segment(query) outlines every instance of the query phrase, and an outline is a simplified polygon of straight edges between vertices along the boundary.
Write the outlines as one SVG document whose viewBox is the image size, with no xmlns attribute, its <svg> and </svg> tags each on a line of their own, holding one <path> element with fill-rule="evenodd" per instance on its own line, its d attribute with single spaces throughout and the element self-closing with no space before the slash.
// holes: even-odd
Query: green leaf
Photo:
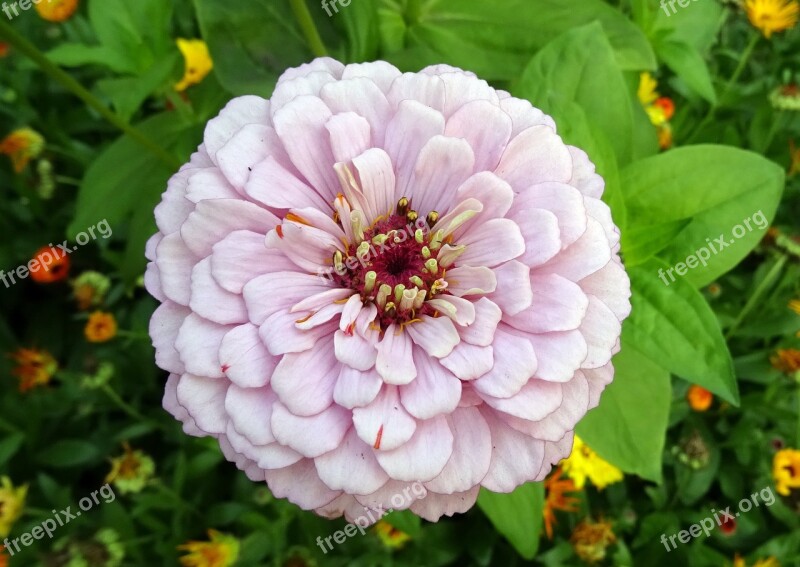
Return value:
<svg viewBox="0 0 800 567">
<path fill-rule="evenodd" d="M 404 532 L 413 538 L 417 537 L 422 529 L 421 518 L 409 510 L 395 510 L 385 516 L 384 519 L 386 521 L 394 527 Z"/>
<path fill-rule="evenodd" d="M 112 100 L 115 110 L 124 120 L 129 120 L 149 96 L 169 81 L 178 65 L 179 55 L 177 51 L 158 61 L 140 76 L 105 79 L 98 81 L 97 88 Z"/>
<path fill-rule="evenodd" d="M 520 486 L 511 493 L 495 493 L 481 488 L 477 501 L 478 505 L 492 523 L 497 531 L 506 538 L 523 558 L 530 559 L 536 556 L 539 545 L 539 535 L 542 529 L 543 517 L 544 487 L 542 483 L 527 483 Z"/>
<path fill-rule="evenodd" d="M 621 180 L 630 224 L 642 230 L 678 221 L 690 221 L 658 255 L 671 266 L 686 262 L 689 256 L 696 257 L 690 270 L 685 264 L 677 275 L 697 287 L 707 285 L 739 263 L 761 239 L 778 206 L 785 181 L 784 171 L 776 164 L 752 152 L 725 146 L 700 145 L 680 148 L 632 163 L 621 171 Z M 631 238 L 635 232 L 628 230 L 622 233 L 622 250 L 637 248 Z M 708 258 L 698 262 L 698 254 Z"/>
<path fill-rule="evenodd" d="M 724 7 L 719 2 L 700 0 L 692 0 L 687 7 L 681 7 L 677 2 L 672 10 L 667 3 L 666 8 L 657 7 L 652 28 L 652 35 L 668 32 L 674 40 L 681 41 L 693 46 L 700 54 L 705 54 L 716 40 L 719 29 L 724 21 L 723 16 Z"/>
<path fill-rule="evenodd" d="M 86 65 L 102 65 L 117 73 L 134 73 L 137 69 L 130 60 L 107 46 L 91 46 L 74 43 L 63 43 L 48 52 L 47 57 L 55 64 L 67 67 L 78 67 Z"/>
<path fill-rule="evenodd" d="M 712 104 L 716 104 L 717 99 L 708 67 L 704 59 L 695 47 L 685 42 L 668 39 L 655 42 L 655 49 L 660 59 L 685 82 L 690 89 Z"/>
<path fill-rule="evenodd" d="M 664 445 L 671 398 L 671 387 L 669 373 L 637 350 L 628 342 L 623 339 L 622 350 L 614 359 L 615 375 L 614 380 L 603 393 L 598 407 L 590 411 L 577 426 L 576 433 L 599 455 L 627 473 L 636 474 L 645 479 L 660 483 L 662 476 L 661 462 Z"/>
<path fill-rule="evenodd" d="M 687 282 L 681 279 L 671 282 L 663 271 L 666 265 L 656 260 L 652 260 L 641 266 L 628 268 L 632 290 L 632 314 L 625 322 L 623 334 L 628 343 L 664 368 L 687 380 L 700 385 L 733 404 L 738 405 L 739 397 L 731 356 L 716 317 L 707 302 L 699 292 Z"/>
<path fill-rule="evenodd" d="M 409 3 L 410 9 L 402 12 L 401 4 L 392 0 L 383 0 L 381 14 L 381 28 L 390 39 L 384 39 L 384 47 L 400 48 L 399 37 L 403 38 L 402 48 L 409 50 L 415 55 L 411 58 L 404 52 L 387 53 L 387 59 L 408 68 L 414 62 L 417 67 L 444 62 L 471 70 L 486 80 L 511 80 L 517 77 L 533 53 L 567 30 L 593 22 L 599 22 L 608 35 L 618 63 L 625 69 L 654 69 L 656 65 L 654 54 L 644 34 L 618 10 L 599 0 L 505 0 L 501 2 L 487 2 L 483 0 L 460 0 L 456 2 L 425 0 Z"/>
<path fill-rule="evenodd" d="M 689 224 L 690 220 L 684 219 L 645 227 L 637 226 L 627 228 L 626 240 L 628 247 L 623 249 L 626 267 L 630 268 L 645 262 L 658 252 L 666 248 L 675 237 Z"/>
<path fill-rule="evenodd" d="M 21 433 L 12 433 L 4 438 L 0 443 L 0 466 L 5 465 L 18 451 L 25 439 L 25 436 Z"/>
<path fill-rule="evenodd" d="M 632 142 L 631 132 L 633 127 L 632 102 L 623 74 L 615 60 L 613 50 L 600 24 L 596 22 L 567 32 L 548 44 L 532 58 L 525 70 L 515 90 L 518 95 L 528 99 L 536 106 L 554 95 L 563 100 L 573 102 L 581 107 L 584 112 L 586 122 L 598 132 L 615 132 L 607 140 L 613 148 L 619 164 L 626 164 L 631 160 Z M 568 125 L 568 119 L 558 123 Z"/>
<path fill-rule="evenodd" d="M 281 73 L 287 68 L 299 65 L 309 59 L 310 54 L 296 25 L 288 2 L 268 0 L 239 0 L 235 4 L 223 3 L 216 0 L 194 0 L 201 31 L 208 45 L 214 64 L 214 72 L 223 86 L 234 95 L 253 94 L 268 97 Z"/>
<path fill-rule="evenodd" d="M 63 440 L 59 441 L 40 453 L 37 458 L 38 462 L 54 467 L 71 467 L 83 465 L 99 459 L 100 453 L 96 446 L 92 443 L 86 441 L 74 439 L 76 440 Z"/>
<path fill-rule="evenodd" d="M 340 12 L 341 19 L 347 35 L 346 49 L 343 59 L 356 62 L 369 61 L 377 59 L 380 42 L 380 34 L 377 3 L 373 1 L 361 2 L 351 2 L 348 7 Z"/>
</svg>

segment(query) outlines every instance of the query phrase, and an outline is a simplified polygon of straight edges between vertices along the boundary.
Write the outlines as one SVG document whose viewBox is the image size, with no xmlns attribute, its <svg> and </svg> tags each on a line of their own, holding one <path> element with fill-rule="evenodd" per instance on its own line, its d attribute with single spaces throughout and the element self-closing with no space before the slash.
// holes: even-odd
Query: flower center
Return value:
<svg viewBox="0 0 800 567">
<path fill-rule="evenodd" d="M 433 210 L 423 219 L 412 209 L 409 199 L 401 198 L 393 212 L 379 218 L 370 226 L 363 226 L 362 217 L 357 210 L 352 212 L 350 226 L 354 241 L 347 244 L 345 252 L 337 250 L 333 256 L 333 280 L 338 286 L 357 290 L 365 303 L 374 303 L 378 309 L 377 323 L 382 330 L 394 323 L 404 325 L 415 321 L 422 315 L 434 315 L 438 312 L 425 301 L 447 292 L 446 269 L 451 267 L 464 248 L 450 245 L 442 230 L 432 231 L 440 215 Z M 333 218 L 341 224 L 339 212 Z"/>
</svg>

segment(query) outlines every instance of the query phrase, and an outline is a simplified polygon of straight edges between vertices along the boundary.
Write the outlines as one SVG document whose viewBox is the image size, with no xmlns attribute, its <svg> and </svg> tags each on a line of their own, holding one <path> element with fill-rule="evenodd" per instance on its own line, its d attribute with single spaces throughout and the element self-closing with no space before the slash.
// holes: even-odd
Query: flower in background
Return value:
<svg viewBox="0 0 800 567">
<path fill-rule="evenodd" d="M 712 282 L 712 283 L 708 285 L 707 290 L 711 298 L 715 299 L 721 296 L 723 290 L 720 284 L 716 282 Z"/>
<path fill-rule="evenodd" d="M 401 549 L 411 538 L 408 534 L 395 527 L 387 521 L 381 520 L 373 527 L 379 539 L 383 545 L 390 549 Z"/>
<path fill-rule="evenodd" d="M 115 337 L 117 333 L 117 323 L 113 314 L 101 311 L 96 311 L 91 313 L 85 327 L 84 332 L 87 341 L 95 343 L 107 342 Z"/>
<path fill-rule="evenodd" d="M 213 63 L 207 45 L 204 41 L 197 39 L 186 39 L 180 38 L 175 41 L 179 49 L 183 55 L 185 62 L 185 70 L 184 75 L 180 82 L 175 85 L 175 90 L 179 92 L 185 91 L 189 87 L 193 85 L 198 84 L 208 75 L 213 68 Z"/>
<path fill-rule="evenodd" d="M 9 559 L 8 555 L 5 552 L 5 546 L 1 544 L 0 545 L 0 567 L 8 567 L 8 563 Z"/>
<path fill-rule="evenodd" d="M 28 486 L 26 485 L 14 487 L 9 477 L 3 476 L 0 479 L 0 538 L 4 538 L 8 536 L 14 523 L 22 514 L 24 507 L 27 494 Z"/>
<path fill-rule="evenodd" d="M 11 373 L 19 379 L 19 391 L 24 393 L 34 388 L 48 384 L 58 368 L 57 362 L 51 354 L 44 350 L 20 348 L 15 352 L 10 355 L 17 365 Z"/>
<path fill-rule="evenodd" d="M 564 471 L 575 483 L 576 488 L 582 489 L 587 479 L 600 490 L 623 479 L 623 473 L 616 467 L 603 459 L 587 445 L 576 435 L 574 439 L 574 444 L 571 455 L 560 463 Z"/>
<path fill-rule="evenodd" d="M 178 547 L 179 550 L 189 552 L 180 558 L 180 562 L 183 567 L 229 567 L 235 563 L 239 554 L 239 542 L 236 538 L 209 528 L 208 535 L 211 541 L 190 541 Z"/>
<path fill-rule="evenodd" d="M 68 20 L 74 13 L 77 9 L 79 4 L 78 0 L 46 0 L 35 4 L 36 10 L 41 18 L 47 21 L 54 22 L 62 22 Z"/>
<path fill-rule="evenodd" d="M 773 458 L 773 478 L 775 482 L 778 493 L 784 496 L 788 496 L 793 489 L 800 488 L 800 450 L 794 449 L 784 449 L 777 452 Z"/>
<path fill-rule="evenodd" d="M 35 252 L 32 259 L 36 261 L 38 269 L 30 271 L 30 275 L 31 279 L 38 283 L 47 284 L 57 282 L 66 279 L 69 274 L 70 262 L 69 255 L 64 251 L 59 248 L 55 248 L 51 246 L 44 246 Z"/>
<path fill-rule="evenodd" d="M 796 84 L 789 84 L 776 87 L 770 94 L 770 102 L 775 109 L 779 110 L 796 111 L 800 110 L 800 87 Z"/>
<path fill-rule="evenodd" d="M 87 271 L 82 273 L 76 278 L 71 283 L 73 290 L 73 296 L 78 305 L 79 309 L 84 310 L 100 305 L 103 301 L 111 285 L 110 279 L 105 275 L 95 271 Z"/>
<path fill-rule="evenodd" d="M 709 391 L 697 385 L 693 385 L 688 389 L 687 396 L 687 400 L 690 406 L 694 411 L 703 412 L 709 409 L 713 402 L 713 394 Z"/>
<path fill-rule="evenodd" d="M 789 301 L 788 307 L 798 315 L 800 315 L 800 299 L 794 299 Z"/>
<path fill-rule="evenodd" d="M 101 388 L 107 384 L 113 376 L 115 371 L 114 365 L 108 361 L 103 361 L 96 367 L 92 373 L 87 372 L 82 375 L 81 378 L 80 384 L 82 388 L 91 389 Z"/>
<path fill-rule="evenodd" d="M 121 494 L 141 492 L 154 475 L 155 471 L 155 464 L 153 459 L 140 450 L 133 450 L 127 441 L 123 445 L 124 451 L 123 455 L 111 459 L 112 468 L 104 481 L 114 484 Z"/>
<path fill-rule="evenodd" d="M 45 560 L 44 565 L 56 565 L 64 567 L 120 567 L 125 557 L 125 546 L 120 540 L 120 536 L 114 529 L 104 528 L 99 531 L 89 539 L 69 537 L 62 538 L 55 543 L 52 555 Z"/>
<path fill-rule="evenodd" d="M 586 519 L 578 524 L 573 531 L 570 540 L 574 550 L 580 559 L 589 564 L 595 564 L 605 559 L 608 547 L 616 542 L 616 537 L 614 533 L 610 522 L 603 520 L 595 522 L 590 519 Z"/>
<path fill-rule="evenodd" d="M 36 158 L 43 152 L 45 145 L 45 141 L 42 135 L 28 127 L 15 130 L 5 137 L 0 143 L 0 153 L 8 155 L 12 162 L 13 169 L 17 173 L 21 173 L 32 159 Z"/>
<path fill-rule="evenodd" d="M 9 54 L 10 50 L 10 46 L 8 43 L 0 41 L 0 58 L 4 58 Z"/>
<path fill-rule="evenodd" d="M 790 140 L 790 153 L 791 161 L 790 168 L 788 173 L 789 177 L 793 177 L 795 175 L 800 174 L 800 149 L 795 146 L 794 140 Z"/>
<path fill-rule="evenodd" d="M 668 97 L 662 97 L 657 91 L 658 82 L 647 72 L 640 73 L 640 81 L 637 95 L 651 122 L 656 127 L 660 149 L 667 149 L 672 146 L 673 141 L 672 130 L 669 121 L 674 114 L 675 109 L 674 102 Z"/>
<path fill-rule="evenodd" d="M 553 534 L 553 526 L 557 523 L 555 513 L 555 511 L 573 512 L 577 511 L 578 498 L 570 496 L 566 493 L 574 492 L 578 491 L 572 479 L 561 479 L 563 472 L 561 468 L 557 468 L 553 474 L 545 480 L 544 485 L 546 495 L 543 510 L 545 529 L 548 539 L 552 540 Z"/>
<path fill-rule="evenodd" d="M 395 487 L 416 479 L 428 490 L 409 509 L 430 521 L 470 509 L 482 487 L 506 494 L 527 481 L 544 479 L 557 461 L 571 450 L 573 429 L 613 377 L 612 357 L 619 351 L 620 321 L 630 314 L 630 283 L 619 257 L 619 233 L 601 196 L 605 185 L 584 152 L 557 137 L 553 120 L 527 102 L 496 90 L 472 74 L 444 65 L 404 74 L 387 62 L 345 65 L 326 57 L 284 72 L 270 101 L 251 95 L 235 99 L 206 128 L 205 143 L 172 179 L 155 213 L 159 230 L 147 243 L 146 287 L 161 303 L 149 324 L 159 366 L 170 371 L 163 403 L 191 435 L 215 437 L 226 457 L 254 480 L 266 481 L 274 494 L 327 517 L 358 517 L 362 505 L 390 507 Z"/>
<path fill-rule="evenodd" d="M 785 31 L 794 27 L 797 23 L 800 12 L 800 3 L 796 0 L 745 0 L 745 6 L 748 18 L 753 26 L 762 32 L 767 39 L 775 32 Z"/>
<path fill-rule="evenodd" d="M 767 557 L 769 558 L 759 559 L 749 567 L 781 567 L 780 564 L 775 557 Z M 747 562 L 736 552 L 734 559 L 732 567 L 747 567 Z"/>
<path fill-rule="evenodd" d="M 800 350 L 789 348 L 787 349 L 778 349 L 770 358 L 771 365 L 776 369 L 787 374 L 792 374 L 800 369 Z"/>
</svg>

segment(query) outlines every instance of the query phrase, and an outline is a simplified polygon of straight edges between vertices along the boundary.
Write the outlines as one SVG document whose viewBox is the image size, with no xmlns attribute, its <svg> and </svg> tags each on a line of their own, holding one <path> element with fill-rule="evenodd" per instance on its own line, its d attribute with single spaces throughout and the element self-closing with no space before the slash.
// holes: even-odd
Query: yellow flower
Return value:
<svg viewBox="0 0 800 567">
<path fill-rule="evenodd" d="M 44 149 L 45 140 L 39 133 L 30 128 L 21 128 L 12 132 L 0 142 L 0 153 L 10 156 L 15 173 L 21 173 L 31 160 L 39 156 Z"/>
<path fill-rule="evenodd" d="M 606 556 L 606 548 L 616 542 L 616 537 L 612 529 L 610 522 L 604 521 L 593 522 L 590 520 L 585 520 L 576 526 L 571 536 L 570 541 L 575 551 L 579 558 L 587 563 L 593 564 L 602 561 Z"/>
<path fill-rule="evenodd" d="M 13 486 L 11 481 L 8 477 L 4 476 L 0 478 L 0 538 L 4 538 L 8 536 L 15 521 L 21 516 L 25 503 L 28 487 L 25 485 L 18 487 Z"/>
<path fill-rule="evenodd" d="M 63 22 L 70 18 L 74 13 L 78 6 L 78 0 L 43 0 L 34 6 L 42 19 L 52 22 Z"/>
<path fill-rule="evenodd" d="M 36 387 L 48 384 L 57 370 L 57 362 L 49 352 L 43 350 L 20 348 L 9 356 L 18 364 L 11 373 L 19 379 L 19 391 L 24 393 Z"/>
<path fill-rule="evenodd" d="M 797 314 L 800 315 L 800 299 L 794 299 L 789 302 L 788 307 Z"/>
<path fill-rule="evenodd" d="M 783 449 L 775 454 L 773 461 L 773 477 L 776 484 L 776 489 L 780 495 L 788 496 L 792 489 L 800 488 L 800 450 L 792 449 Z"/>
<path fill-rule="evenodd" d="M 374 529 L 379 539 L 387 548 L 394 549 L 401 549 L 411 538 L 408 534 L 396 528 L 386 521 L 381 520 L 375 525 Z"/>
<path fill-rule="evenodd" d="M 800 350 L 789 348 L 791 349 L 778 349 L 770 358 L 770 362 L 774 368 L 787 374 L 791 374 L 800 370 Z"/>
<path fill-rule="evenodd" d="M 117 332 L 117 324 L 113 314 L 100 311 L 95 311 L 90 315 L 84 331 L 86 337 L 88 341 L 97 343 L 106 342 L 114 338 Z"/>
<path fill-rule="evenodd" d="M 574 439 L 573 449 L 569 457 L 561 462 L 561 466 L 566 474 L 575 482 L 575 487 L 582 490 L 587 479 L 599 489 L 602 489 L 609 485 L 622 480 L 623 474 L 618 468 L 603 459 L 589 447 L 576 435 Z"/>
<path fill-rule="evenodd" d="M 692 385 L 687 392 L 687 399 L 690 406 L 694 411 L 703 412 L 709 409 L 713 402 L 713 394 L 709 391 L 697 385 Z"/>
<path fill-rule="evenodd" d="M 189 553 L 180 558 L 180 562 L 183 567 L 228 567 L 234 564 L 238 557 L 239 551 L 239 543 L 237 539 L 209 528 L 208 533 L 210 541 L 190 541 L 178 547 L 179 550 L 185 551 Z"/>
<path fill-rule="evenodd" d="M 637 94 L 642 105 L 646 107 L 656 101 L 660 96 L 656 89 L 658 85 L 657 81 L 652 76 L 649 72 L 644 72 L 640 74 L 640 81 Z"/>
<path fill-rule="evenodd" d="M 765 559 L 760 559 L 754 563 L 752 567 L 780 567 L 779 562 L 773 557 L 769 557 Z M 746 561 L 737 553 L 734 558 L 733 567 L 747 567 Z"/>
<path fill-rule="evenodd" d="M 766 38 L 770 37 L 772 33 L 787 30 L 792 28 L 796 25 L 800 11 L 800 5 L 797 0 L 746 0 L 745 6 L 748 18 L 753 26 L 761 31 Z"/>
<path fill-rule="evenodd" d="M 124 454 L 111 459 L 112 469 L 104 480 L 108 483 L 113 483 L 122 494 L 141 492 L 149 480 L 154 476 L 155 468 L 154 460 L 141 451 L 137 450 L 132 450 L 129 444 L 123 442 Z"/>
<path fill-rule="evenodd" d="M 568 496 L 567 493 L 572 492 L 576 492 L 575 482 L 570 479 L 561 479 L 562 471 L 559 467 L 551 476 L 545 480 L 544 484 L 546 495 L 543 511 L 545 529 L 548 539 L 552 540 L 553 534 L 552 528 L 556 523 L 555 511 L 575 512 L 577 510 L 578 498 Z"/>
<path fill-rule="evenodd" d="M 671 125 L 667 123 L 659 126 L 657 132 L 659 147 L 663 150 L 669 149 L 673 143 L 673 137 Z"/>
<path fill-rule="evenodd" d="M 213 68 L 213 62 L 210 56 L 208 48 L 205 42 L 197 39 L 191 40 L 180 38 L 177 41 L 177 45 L 184 57 L 185 63 L 185 72 L 183 77 L 180 82 L 175 85 L 175 90 L 179 92 L 185 91 L 190 85 L 199 84 L 208 75 Z"/>
</svg>

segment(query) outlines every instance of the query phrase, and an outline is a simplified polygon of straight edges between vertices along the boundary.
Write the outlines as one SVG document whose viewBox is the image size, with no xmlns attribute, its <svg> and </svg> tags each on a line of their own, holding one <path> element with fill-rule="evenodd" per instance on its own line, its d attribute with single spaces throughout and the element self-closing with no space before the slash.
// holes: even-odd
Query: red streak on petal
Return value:
<svg viewBox="0 0 800 567">
<path fill-rule="evenodd" d="M 277 225 L 275 228 L 276 231 L 278 235 L 282 240 L 284 237 L 282 229 L 282 225 Z"/>
<path fill-rule="evenodd" d="M 380 447 L 383 431 L 383 425 L 381 425 L 379 429 L 376 437 L 376 441 L 373 447 L 375 449 L 380 449 Z"/>
<path fill-rule="evenodd" d="M 348 336 L 353 336 L 353 332 L 355 323 L 351 323 L 351 324 L 347 326 L 344 332 L 345 335 Z"/>
<path fill-rule="evenodd" d="M 221 369 L 222 373 L 226 373 L 229 369 L 230 367 L 231 366 L 227 364 L 223 364 L 221 367 Z"/>
</svg>

